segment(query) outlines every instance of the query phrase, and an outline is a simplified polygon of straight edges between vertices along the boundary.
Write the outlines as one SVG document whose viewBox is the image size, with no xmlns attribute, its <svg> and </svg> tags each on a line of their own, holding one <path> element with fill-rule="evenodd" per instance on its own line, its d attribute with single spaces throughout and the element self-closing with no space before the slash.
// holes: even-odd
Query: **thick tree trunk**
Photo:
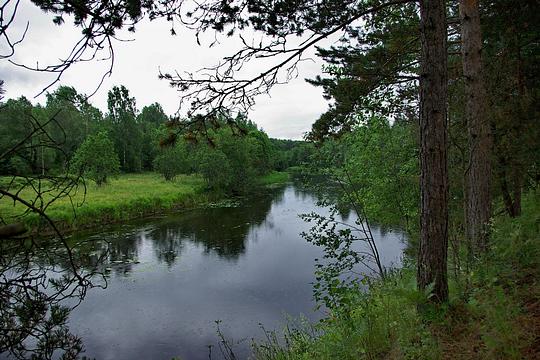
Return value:
<svg viewBox="0 0 540 360">
<path fill-rule="evenodd" d="M 446 43 L 447 36 L 446 25 L 445 1 L 441 0 L 420 0 L 421 19 L 422 71 L 420 79 L 420 130 L 421 152 L 420 156 L 421 164 L 421 229 L 418 259 L 417 278 L 418 288 L 423 291 L 433 283 L 432 300 L 436 302 L 445 302 L 448 298 L 447 267 L 448 223 L 448 180 L 447 157 L 447 52 Z"/>
<path fill-rule="evenodd" d="M 487 249 L 488 237 L 487 225 L 491 216 L 491 168 L 492 140 L 489 121 L 486 113 L 487 107 L 487 94 L 483 76 L 482 49 L 482 39 L 479 9 L 479 0 L 460 0 L 461 40 L 463 72 L 465 80 L 465 87 L 466 103 L 465 114 L 468 130 L 470 158 L 467 176 L 467 213 L 466 229 L 468 238 L 474 248 L 484 251 Z"/>
</svg>

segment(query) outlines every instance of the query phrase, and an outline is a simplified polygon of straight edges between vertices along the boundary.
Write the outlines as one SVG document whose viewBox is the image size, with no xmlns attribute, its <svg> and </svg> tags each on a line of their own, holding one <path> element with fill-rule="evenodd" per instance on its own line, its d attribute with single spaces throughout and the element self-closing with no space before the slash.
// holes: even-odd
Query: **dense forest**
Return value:
<svg viewBox="0 0 540 360">
<path fill-rule="evenodd" d="M 252 356 L 261 359 L 530 359 L 539 357 L 540 277 L 540 209 L 539 44 L 540 4 L 536 1 L 408 1 L 212 1 L 120 1 L 109 7 L 107 1 L 32 1 L 61 25 L 71 15 L 86 41 L 75 44 L 72 57 L 38 71 L 62 72 L 87 56 L 114 47 L 115 32 L 126 29 L 134 32 L 140 19 L 167 19 L 174 35 L 176 26 L 186 26 L 198 35 L 239 36 L 243 47 L 200 73 L 159 73 L 161 79 L 180 91 L 180 103 L 190 110 L 184 118 L 169 118 L 157 102 L 139 111 L 125 86 L 110 89 L 106 114 L 90 104 L 87 97 L 64 85 L 47 94 L 46 105 L 34 105 L 25 98 L 0 103 L 0 166 L 2 198 L 26 210 L 1 216 L 5 226 L 20 234 L 15 222 L 32 214 L 38 217 L 24 225 L 50 226 L 61 240 L 62 230 L 54 227 L 54 204 L 70 198 L 81 182 L 91 178 L 94 193 L 105 192 L 115 175 L 156 171 L 163 181 L 144 179 L 143 191 L 174 183 L 175 198 L 142 198 L 128 204 L 78 210 L 88 218 L 121 220 L 148 213 L 148 204 L 170 209 L 205 198 L 210 193 L 226 197 L 247 194 L 261 177 L 288 170 L 317 192 L 318 200 L 330 213 L 311 212 L 301 216 L 312 227 L 300 235 L 324 251 L 316 260 L 313 292 L 317 305 L 328 311 L 318 325 L 302 323 L 281 333 L 265 332 L 266 338 L 252 345 Z M 317 55 L 325 61 L 321 75 L 307 81 L 322 90 L 330 108 L 315 120 L 304 142 L 272 139 L 247 117 L 257 97 L 293 79 L 308 49 L 339 33 L 341 38 L 328 48 L 317 47 Z M 408 240 L 400 269 L 385 267 L 371 225 L 404 231 Z M 21 310 L 13 304 L 0 314 L 16 326 L 4 337 L 12 340 L 16 329 L 31 327 L 25 317 L 34 300 L 43 307 L 42 318 L 47 319 L 46 305 L 32 298 Z M 243 67 L 262 58 L 276 63 L 248 78 L 239 75 Z M 233 344 L 221 332 L 218 324 L 221 354 L 228 359 L 235 359 Z M 71 280 L 83 284 L 67 242 L 62 242 L 74 271 Z M 243 36 L 248 29 L 263 35 L 262 40 L 249 42 Z M 14 284 L 4 281 L 6 305 Z M 135 192 L 135 181 L 125 177 L 127 192 Z M 54 322 L 66 331 L 67 313 Z M 293 36 L 305 36 L 299 45 L 289 42 Z M 366 265 L 369 271 L 356 272 L 359 265 Z M 354 245 L 359 242 L 367 246 L 360 252 Z M 62 338 L 50 342 L 62 348 Z M 13 346 L 0 347 L 15 353 Z M 13 52 L 17 43 L 8 41 Z"/>
</svg>

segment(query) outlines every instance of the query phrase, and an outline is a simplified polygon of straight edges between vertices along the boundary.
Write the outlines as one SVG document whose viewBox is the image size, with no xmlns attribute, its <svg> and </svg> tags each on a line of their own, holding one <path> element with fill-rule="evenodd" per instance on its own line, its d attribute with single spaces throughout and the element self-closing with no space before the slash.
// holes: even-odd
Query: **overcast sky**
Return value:
<svg viewBox="0 0 540 360">
<path fill-rule="evenodd" d="M 121 37 L 133 41 L 115 43 L 115 60 L 113 74 L 107 79 L 91 100 L 94 105 L 106 112 L 107 91 L 114 85 L 125 85 L 136 99 L 138 109 L 158 101 L 170 116 L 176 112 L 179 104 L 178 93 L 164 81 L 158 79 L 159 68 L 163 71 L 194 71 L 202 67 L 216 64 L 223 56 L 232 54 L 239 44 L 237 40 L 224 38 L 219 45 L 209 49 L 209 40 L 203 42 L 201 46 L 197 45 L 194 34 L 188 30 L 176 28 L 178 36 L 170 36 L 170 25 L 165 21 L 144 21 L 139 24 L 135 34 L 126 33 Z M 315 56 L 313 50 L 307 55 L 315 61 L 303 61 L 299 66 L 299 76 L 288 84 L 275 87 L 269 96 L 263 95 L 256 98 L 256 104 L 249 116 L 272 137 L 299 139 L 310 129 L 311 125 L 327 108 L 327 102 L 323 99 L 321 90 L 306 83 L 304 78 L 312 78 L 321 73 L 322 61 Z M 17 47 L 13 60 L 29 65 L 45 65 L 65 56 L 80 36 L 80 30 L 73 27 L 69 18 L 63 26 L 53 25 L 51 15 L 44 13 L 28 1 L 23 0 L 14 25 L 9 28 L 13 37 L 23 32 L 27 21 L 31 25 L 23 43 Z M 5 80 L 6 98 L 15 98 L 24 95 L 34 102 L 44 102 L 44 96 L 34 98 L 38 92 L 52 80 L 51 76 L 20 69 L 4 60 L 0 62 L 0 79 Z M 91 94 L 110 64 L 106 61 L 95 61 L 75 65 L 62 77 L 61 84 L 73 86 L 81 93 Z M 258 72 L 264 69 L 264 64 L 257 64 L 250 68 L 250 72 Z"/>
</svg>

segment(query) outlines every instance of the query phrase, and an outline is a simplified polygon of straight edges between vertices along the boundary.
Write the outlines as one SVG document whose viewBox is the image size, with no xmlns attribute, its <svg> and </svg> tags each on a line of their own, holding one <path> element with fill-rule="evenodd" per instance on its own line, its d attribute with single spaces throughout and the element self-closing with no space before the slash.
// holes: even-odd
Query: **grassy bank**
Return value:
<svg viewBox="0 0 540 360">
<path fill-rule="evenodd" d="M 176 209 L 191 207 L 215 200 L 223 195 L 206 191 L 204 181 L 198 175 L 181 175 L 176 177 L 174 181 L 166 181 L 159 175 L 155 173 L 145 173 L 141 174 L 124 174 L 110 179 L 108 183 L 100 187 L 89 180 L 86 184 L 86 189 L 82 186 L 72 193 L 70 197 L 63 197 L 53 202 L 46 212 L 57 224 L 62 230 L 71 230 L 94 227 L 109 223 L 114 223 L 147 216 Z M 21 217 L 26 208 L 3 197 L 0 201 L 0 212 L 7 222 L 21 222 L 31 229 L 36 229 L 41 219 L 35 214 L 28 214 Z M 266 185 L 286 182 L 289 174 L 282 172 L 273 172 L 258 179 L 258 185 Z M 28 187 L 21 194 L 22 199 L 33 200 L 36 194 Z M 47 194 L 44 199 L 46 201 L 51 198 L 54 194 Z"/>
<path fill-rule="evenodd" d="M 76 192 L 71 193 L 71 197 L 64 197 L 55 201 L 47 210 L 47 214 L 64 229 L 71 229 L 84 228 L 141 217 L 178 207 L 187 207 L 206 200 L 207 194 L 203 193 L 204 183 L 198 176 L 179 176 L 173 181 L 166 181 L 157 174 L 150 173 L 142 174 L 126 174 L 110 179 L 108 184 L 98 187 L 92 181 L 87 182 L 86 187 L 79 187 Z M 4 198 L 0 202 L 0 211 L 6 219 L 13 221 L 21 221 L 29 228 L 36 228 L 40 220 L 36 214 L 29 214 L 20 218 L 21 213 L 25 210 L 24 206 L 11 202 Z M 27 189 L 20 194 L 25 199 L 32 199 L 36 196 L 31 189 Z"/>
<path fill-rule="evenodd" d="M 475 264 L 471 271 L 451 276 L 451 302 L 443 307 L 429 307 L 426 296 L 416 291 L 414 263 L 391 276 L 387 281 L 374 284 L 368 294 L 355 290 L 349 290 L 350 305 L 337 309 L 320 324 L 301 327 L 297 330 L 285 332 L 286 342 L 275 340 L 280 337 L 269 336 L 269 341 L 255 346 L 254 350 L 256 359 L 344 359 L 531 359 L 540 357 L 539 335 L 540 331 L 540 197 L 538 193 L 529 193 L 523 204 L 523 215 L 517 219 L 502 217 L 495 219 L 492 230 L 492 246 L 489 254 Z M 426 304 L 428 310 L 421 315 L 416 311 L 419 304 Z"/>
</svg>

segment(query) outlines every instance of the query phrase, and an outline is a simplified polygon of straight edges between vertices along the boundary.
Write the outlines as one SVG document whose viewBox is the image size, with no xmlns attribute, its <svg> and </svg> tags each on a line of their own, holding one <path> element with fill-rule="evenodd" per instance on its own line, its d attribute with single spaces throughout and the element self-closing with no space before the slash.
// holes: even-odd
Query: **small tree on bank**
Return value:
<svg viewBox="0 0 540 360">
<path fill-rule="evenodd" d="M 94 135 L 90 135 L 83 143 L 76 152 L 73 158 L 73 169 L 83 175 L 95 181 L 98 186 L 105 184 L 108 177 L 119 172 L 120 163 L 112 142 L 109 138 L 106 132 L 100 132 Z"/>
<path fill-rule="evenodd" d="M 188 154 L 183 143 L 179 143 L 174 146 L 162 148 L 154 160 L 153 164 L 154 166 L 154 170 L 158 172 L 168 181 L 172 181 L 179 174 L 189 172 L 189 163 Z"/>
</svg>

